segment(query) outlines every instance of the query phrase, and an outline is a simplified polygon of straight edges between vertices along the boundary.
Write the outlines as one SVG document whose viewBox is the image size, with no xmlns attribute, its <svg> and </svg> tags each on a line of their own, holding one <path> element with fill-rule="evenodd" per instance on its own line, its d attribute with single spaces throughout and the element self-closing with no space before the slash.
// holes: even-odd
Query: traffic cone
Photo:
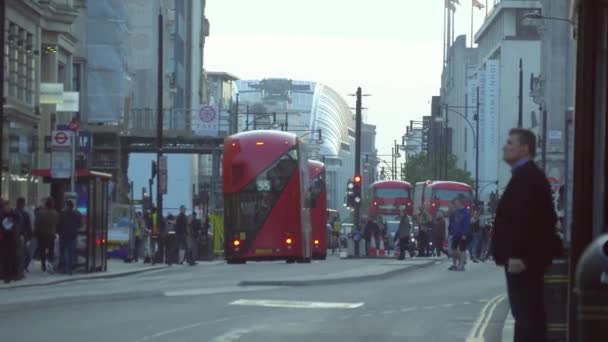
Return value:
<svg viewBox="0 0 608 342">
<path fill-rule="evenodd" d="M 387 254 L 385 253 L 384 240 L 382 239 L 381 238 L 379 244 L 379 248 L 378 255 L 380 256 L 384 256 Z"/>
<path fill-rule="evenodd" d="M 377 254 L 376 248 L 376 244 L 375 237 L 372 236 L 370 242 L 369 252 L 369 256 L 376 256 Z"/>
</svg>

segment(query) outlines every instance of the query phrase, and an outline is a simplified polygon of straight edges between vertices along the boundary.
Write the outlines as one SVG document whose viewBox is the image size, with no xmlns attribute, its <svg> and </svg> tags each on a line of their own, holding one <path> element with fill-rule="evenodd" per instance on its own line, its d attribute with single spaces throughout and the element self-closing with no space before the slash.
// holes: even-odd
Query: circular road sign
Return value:
<svg viewBox="0 0 608 342">
<path fill-rule="evenodd" d="M 58 132 L 57 132 L 53 138 L 57 145 L 64 145 L 69 139 L 68 135 L 64 132 L 60 132 L 62 131 Z"/>
<path fill-rule="evenodd" d="M 206 122 L 210 122 L 214 120 L 216 116 L 216 112 L 214 108 L 212 106 L 206 105 L 202 106 L 199 112 L 199 117 L 201 121 Z"/>
<path fill-rule="evenodd" d="M 79 122 L 76 120 L 71 120 L 68 125 L 69 129 L 73 131 L 77 131 L 79 128 Z"/>
</svg>

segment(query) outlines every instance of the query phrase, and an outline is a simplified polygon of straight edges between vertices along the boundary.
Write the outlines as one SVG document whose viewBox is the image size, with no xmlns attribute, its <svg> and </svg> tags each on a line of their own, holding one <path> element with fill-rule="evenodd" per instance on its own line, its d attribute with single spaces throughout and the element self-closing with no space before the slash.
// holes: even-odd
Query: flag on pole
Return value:
<svg viewBox="0 0 608 342">
<path fill-rule="evenodd" d="M 456 0 L 446 0 L 445 2 L 446 8 L 447 8 L 452 11 L 456 11 L 456 6 L 455 8 L 454 1 Z"/>
<path fill-rule="evenodd" d="M 479 9 L 483 9 L 485 6 L 478 0 L 472 0 L 472 5 L 478 8 Z"/>
</svg>

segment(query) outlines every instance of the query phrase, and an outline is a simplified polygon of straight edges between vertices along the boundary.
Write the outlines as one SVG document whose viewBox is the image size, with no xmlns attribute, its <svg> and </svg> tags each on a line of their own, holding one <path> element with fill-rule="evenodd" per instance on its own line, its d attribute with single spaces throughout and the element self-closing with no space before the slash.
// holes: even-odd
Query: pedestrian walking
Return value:
<svg viewBox="0 0 608 342">
<path fill-rule="evenodd" d="M 191 230 L 192 234 L 191 239 L 191 252 L 193 260 L 200 260 L 201 254 L 201 242 L 203 238 L 203 222 L 197 217 L 197 213 L 193 211 L 191 217 Z"/>
<path fill-rule="evenodd" d="M 63 272 L 72 276 L 76 258 L 77 235 L 82 225 L 82 217 L 78 210 L 74 208 L 74 202 L 71 200 L 66 200 L 65 208 L 61 213 L 59 219 L 59 230 L 61 259 L 63 262 Z"/>
<path fill-rule="evenodd" d="M 471 241 L 469 245 L 469 254 L 472 262 L 477 263 L 479 262 L 480 254 L 479 250 L 481 241 L 481 234 L 480 213 L 478 209 L 474 209 L 471 221 Z"/>
<path fill-rule="evenodd" d="M 16 203 L 15 212 L 17 219 L 19 231 L 19 251 L 21 255 L 19 258 L 20 266 L 19 272 L 29 272 L 28 268 L 32 258 L 30 251 L 30 247 L 32 239 L 32 228 L 31 219 L 29 213 L 25 210 L 26 204 L 25 198 L 19 197 Z"/>
<path fill-rule="evenodd" d="M 433 219 L 431 215 L 425 210 L 421 206 L 418 218 L 419 227 L 418 234 L 418 244 L 419 250 L 418 257 L 427 257 L 429 252 L 429 234 L 432 229 Z"/>
<path fill-rule="evenodd" d="M 18 257 L 19 253 L 18 249 L 19 247 L 18 241 L 19 237 L 17 216 L 10 206 L 9 203 L 0 198 L 0 266 L 2 278 L 5 283 L 9 283 L 11 281 L 19 280 L 19 264 Z"/>
<path fill-rule="evenodd" d="M 394 241 L 398 240 L 399 244 L 400 253 L 399 254 L 399 260 L 404 260 L 406 252 L 408 249 L 411 237 L 411 226 L 409 218 L 406 212 L 402 208 L 398 229 L 395 235 Z M 412 252 L 410 249 L 410 257 L 412 257 Z"/>
<path fill-rule="evenodd" d="M 433 224 L 433 242 L 434 252 L 437 256 L 441 256 L 442 252 L 449 256 L 449 252 L 444 249 L 444 243 L 446 235 L 445 215 L 442 211 L 438 211 Z"/>
<path fill-rule="evenodd" d="M 451 222 L 453 236 L 452 241 L 452 250 L 453 264 L 449 269 L 451 270 L 464 271 L 466 262 L 466 252 L 470 237 L 471 231 L 471 221 L 468 209 L 464 207 L 464 199 L 460 196 L 459 196 L 452 200 L 455 209 L 452 215 L 452 224 Z"/>
<path fill-rule="evenodd" d="M 177 239 L 177 244 L 179 252 L 179 264 L 183 264 L 183 262 L 187 260 L 191 265 L 193 261 L 189 252 L 188 236 L 189 224 L 188 216 L 186 214 L 186 207 L 182 205 L 180 208 L 180 212 L 177 217 L 175 223 L 175 231 Z"/>
<path fill-rule="evenodd" d="M 47 265 L 52 267 L 55 254 L 55 237 L 59 220 L 59 213 L 54 209 L 55 204 L 53 199 L 50 197 L 44 201 L 44 207 L 40 208 L 35 215 L 34 228 L 34 233 L 38 241 L 38 246 L 41 263 L 41 267 L 43 272 L 47 271 Z"/>
<path fill-rule="evenodd" d="M 505 271 L 508 295 L 512 313 L 515 320 L 514 342 L 545 342 L 547 328 L 543 289 L 544 273 L 554 257 L 561 255 L 561 242 L 555 231 L 557 219 L 553 205 L 550 186 L 544 173 L 534 162 L 536 147 L 535 134 L 528 130 L 517 128 L 511 130 L 503 150 L 503 159 L 511 168 L 512 176 L 497 206 L 492 239 L 492 253 L 498 266 L 504 267 Z"/>
<path fill-rule="evenodd" d="M 133 257 L 133 261 L 138 263 L 139 258 L 142 241 L 143 231 L 145 228 L 145 222 L 142 213 L 138 211 L 135 216 L 134 221 L 134 236 Z"/>
</svg>

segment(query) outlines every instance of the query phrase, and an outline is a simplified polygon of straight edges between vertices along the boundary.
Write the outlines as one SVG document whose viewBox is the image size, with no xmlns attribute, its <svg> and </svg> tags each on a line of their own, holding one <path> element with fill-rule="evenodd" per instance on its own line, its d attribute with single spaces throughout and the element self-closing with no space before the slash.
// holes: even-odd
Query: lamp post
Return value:
<svg viewBox="0 0 608 342">
<path fill-rule="evenodd" d="M 474 128 L 472 124 L 465 115 L 453 109 L 454 108 L 473 108 L 470 106 L 451 106 L 445 105 L 446 113 L 449 111 L 459 116 L 468 124 L 471 129 L 473 136 L 475 152 L 475 202 L 477 203 L 479 200 L 479 86 L 476 89 L 477 96 L 476 105 L 476 114 L 472 117 L 476 122 L 476 128 Z M 447 166 L 447 158 L 446 160 L 446 168 Z"/>
</svg>

